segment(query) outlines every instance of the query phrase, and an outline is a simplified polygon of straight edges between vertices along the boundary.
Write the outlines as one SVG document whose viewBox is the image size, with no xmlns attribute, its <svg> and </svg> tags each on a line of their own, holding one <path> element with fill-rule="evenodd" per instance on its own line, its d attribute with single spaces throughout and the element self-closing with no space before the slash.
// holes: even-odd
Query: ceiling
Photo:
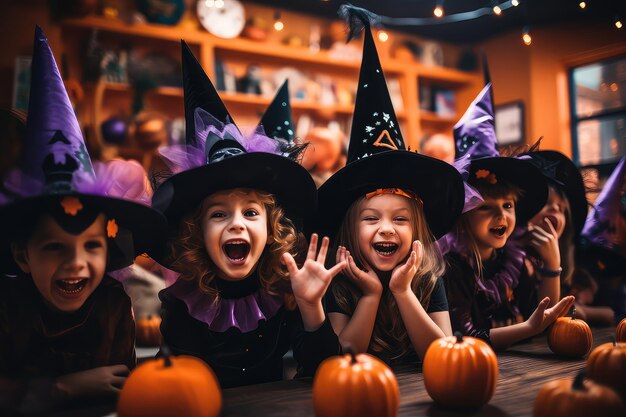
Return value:
<svg viewBox="0 0 626 417">
<path fill-rule="evenodd" d="M 488 15 L 467 21 L 415 27 L 399 27 L 395 29 L 424 37 L 457 43 L 470 44 L 485 40 L 507 31 L 516 29 L 521 31 L 523 26 L 528 25 L 535 27 L 566 22 L 587 21 L 604 21 L 608 25 L 613 25 L 614 17 L 620 15 L 626 25 L 626 0 L 586 0 L 587 6 L 583 11 L 578 5 L 581 0 L 519 0 L 519 6 L 507 9 L 500 16 Z M 436 0 L 353 0 L 351 4 L 365 8 L 377 14 L 394 18 L 409 17 L 432 18 Z M 337 10 L 344 0 L 250 0 L 251 2 L 329 18 L 337 18 Z M 491 7 L 492 1 L 499 3 L 510 3 L 503 0 L 444 0 L 443 4 L 446 16 L 475 10 L 485 7 Z M 626 27 L 622 29 L 626 41 Z"/>
</svg>

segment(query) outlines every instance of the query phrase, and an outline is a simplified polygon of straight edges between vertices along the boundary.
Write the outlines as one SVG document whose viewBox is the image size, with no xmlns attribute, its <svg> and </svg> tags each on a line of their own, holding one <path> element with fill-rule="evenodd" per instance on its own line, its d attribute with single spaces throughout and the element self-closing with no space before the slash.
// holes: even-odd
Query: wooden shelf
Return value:
<svg viewBox="0 0 626 417">
<path fill-rule="evenodd" d="M 442 116 L 434 112 L 424 110 L 420 110 L 419 115 L 420 119 L 424 122 L 430 123 L 451 124 L 456 123 L 460 117 L 455 115 L 453 116 Z"/>
</svg>

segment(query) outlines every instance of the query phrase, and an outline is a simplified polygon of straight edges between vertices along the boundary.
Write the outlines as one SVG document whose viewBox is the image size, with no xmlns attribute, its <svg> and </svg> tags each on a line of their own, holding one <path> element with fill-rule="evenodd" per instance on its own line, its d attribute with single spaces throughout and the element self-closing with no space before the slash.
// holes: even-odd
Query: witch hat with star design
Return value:
<svg viewBox="0 0 626 417">
<path fill-rule="evenodd" d="M 581 248 L 582 256 L 593 263 L 601 273 L 610 273 L 614 271 L 622 274 L 626 268 L 626 230 L 622 230 L 626 224 L 626 155 L 620 161 L 606 182 L 588 214 L 581 236 Z"/>
<path fill-rule="evenodd" d="M 501 179 L 521 189 L 521 194 L 516 205 L 517 224 L 520 225 L 529 220 L 542 209 L 547 199 L 548 191 L 546 180 L 539 170 L 525 157 L 520 158 L 500 156 L 497 146 L 495 131 L 495 121 L 493 107 L 493 92 L 485 58 L 483 65 L 485 69 L 485 85 L 453 129 L 456 148 L 456 158 L 455 165 L 463 175 L 463 179 L 472 187 L 479 187 L 481 183 L 494 185 Z"/>
<path fill-rule="evenodd" d="M 359 9 L 349 7 L 348 14 L 357 11 L 351 20 L 351 28 L 358 22 L 364 26 L 365 38 L 346 166 L 330 177 L 319 189 L 318 231 L 331 236 L 335 235 L 350 205 L 359 198 L 378 189 L 397 188 L 414 193 L 422 202 L 427 222 L 435 237 L 440 237 L 453 226 L 463 207 L 464 192 L 462 179 L 454 167 L 442 161 L 413 152 L 407 151 L 392 104 L 367 17 L 358 13 Z"/>
<path fill-rule="evenodd" d="M 142 200 L 125 198 L 110 191 L 112 186 L 126 180 L 119 170 L 114 173 L 109 171 L 97 177 L 83 139 L 82 133 L 47 40 L 41 28 L 36 26 L 31 71 L 31 86 L 25 139 L 23 145 L 23 156 L 20 166 L 7 174 L 3 180 L 3 188 L 7 195 L 6 204 L 0 207 L 0 219 L 4 240 L 0 249 L 5 274 L 16 269 L 11 254 L 8 240 L 19 239 L 41 213 L 45 212 L 53 216 L 59 225 L 69 233 L 78 234 L 91 224 L 101 212 L 107 217 L 107 233 L 109 240 L 109 259 L 107 265 L 108 270 L 116 269 L 129 265 L 137 255 L 152 249 L 165 230 L 165 220 L 161 214 L 149 207 L 149 196 Z"/>
<path fill-rule="evenodd" d="M 279 121 L 286 127 L 293 122 L 284 115 L 275 115 L 270 110 L 263 119 L 267 125 L 257 127 L 252 133 L 244 135 L 234 122 L 212 83 L 187 45 L 182 40 L 182 55 L 185 113 L 187 129 L 186 144 L 160 148 L 160 152 L 173 174 L 158 187 L 153 197 L 153 206 L 161 211 L 168 219 L 171 236 L 175 236 L 184 216 L 199 205 L 203 199 L 218 191 L 240 188 L 260 190 L 274 195 L 280 205 L 291 219 L 296 221 L 308 218 L 316 206 L 316 187 L 307 170 L 292 159 L 283 156 L 287 138 L 276 133 Z M 282 107 L 285 97 L 275 99 L 271 108 Z M 280 89 L 278 95 L 286 93 L 286 89 Z M 266 128 L 273 131 L 268 134 L 264 133 Z"/>
</svg>

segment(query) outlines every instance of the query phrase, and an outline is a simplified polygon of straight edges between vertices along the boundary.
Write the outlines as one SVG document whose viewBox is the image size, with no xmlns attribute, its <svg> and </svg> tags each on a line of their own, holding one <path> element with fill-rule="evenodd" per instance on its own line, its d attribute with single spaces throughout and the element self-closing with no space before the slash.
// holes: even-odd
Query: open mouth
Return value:
<svg viewBox="0 0 626 417">
<path fill-rule="evenodd" d="M 382 242 L 384 243 L 375 243 L 372 245 L 375 251 L 379 254 L 383 256 L 390 256 L 394 254 L 398 249 L 398 244 L 394 243 Z"/>
<path fill-rule="evenodd" d="M 85 287 L 87 283 L 88 279 L 64 279 L 55 281 L 56 287 L 63 293 L 70 295 L 77 294 L 81 292 Z"/>
<path fill-rule="evenodd" d="M 248 254 L 250 250 L 250 246 L 248 242 L 241 240 L 235 241 L 229 241 L 223 245 L 223 250 L 226 255 L 232 262 L 236 263 L 240 263 L 244 261 Z"/>
<path fill-rule="evenodd" d="M 506 232 L 506 226 L 496 226 L 498 227 L 490 228 L 489 230 L 490 232 L 498 237 L 503 237 Z"/>
</svg>

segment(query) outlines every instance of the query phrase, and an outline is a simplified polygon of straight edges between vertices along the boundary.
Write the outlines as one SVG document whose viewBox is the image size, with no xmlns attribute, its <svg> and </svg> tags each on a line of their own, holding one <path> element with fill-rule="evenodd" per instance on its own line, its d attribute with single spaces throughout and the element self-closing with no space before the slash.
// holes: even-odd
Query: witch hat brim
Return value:
<svg viewBox="0 0 626 417">
<path fill-rule="evenodd" d="M 472 160 L 469 172 L 468 183 L 473 186 L 477 186 L 481 181 L 480 177 L 483 175 L 495 174 L 495 180 L 501 179 L 505 180 L 511 184 L 520 188 L 521 194 L 516 206 L 516 221 L 517 225 L 521 225 L 527 222 L 543 208 L 548 196 L 548 189 L 546 180 L 542 173 L 531 162 L 521 159 L 506 157 L 485 157 Z"/>
<path fill-rule="evenodd" d="M 550 150 L 543 150 L 526 154 L 532 158 L 533 163 L 538 162 L 538 166 L 546 178 L 563 191 L 569 202 L 572 218 L 573 227 L 576 235 L 579 235 L 584 225 L 588 210 L 588 203 L 586 197 L 586 192 L 582 176 L 579 170 L 570 158 L 559 152 Z M 551 170 L 542 170 L 541 167 L 544 161 L 551 164 L 556 164 Z M 544 160 L 539 162 L 537 158 Z"/>
<path fill-rule="evenodd" d="M 355 161 L 338 171 L 321 186 L 318 192 L 320 208 L 317 213 L 317 228 L 320 233 L 331 236 L 335 235 L 349 207 L 359 198 L 370 192 L 383 188 L 399 188 L 412 191 L 422 200 L 427 223 L 436 239 L 450 230 L 461 213 L 464 202 L 464 189 L 461 177 L 454 167 L 442 161 L 409 151 L 388 151 Z"/>
</svg>

